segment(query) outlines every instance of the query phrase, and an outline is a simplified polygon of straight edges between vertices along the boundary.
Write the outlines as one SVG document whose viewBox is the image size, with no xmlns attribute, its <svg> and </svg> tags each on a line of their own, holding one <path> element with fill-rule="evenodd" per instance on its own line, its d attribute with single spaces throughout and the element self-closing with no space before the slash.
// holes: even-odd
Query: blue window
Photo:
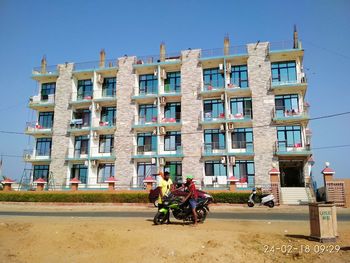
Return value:
<svg viewBox="0 0 350 263">
<path fill-rule="evenodd" d="M 219 149 L 222 150 L 226 148 L 225 141 L 225 133 L 222 132 L 218 129 L 207 129 L 205 130 L 204 131 L 204 137 L 205 149 L 206 151 L 217 150 Z"/>
<path fill-rule="evenodd" d="M 115 97 L 116 95 L 116 79 L 115 77 L 111 77 L 109 78 L 104 78 L 102 88 L 102 96 L 105 97 Z"/>
<path fill-rule="evenodd" d="M 302 147 L 301 130 L 301 126 L 285 126 L 281 127 L 277 127 L 278 145 L 279 152 L 280 151 L 285 151 L 287 146 L 288 147 Z"/>
<path fill-rule="evenodd" d="M 227 176 L 227 170 L 226 166 L 225 166 L 220 162 L 222 161 L 206 161 L 205 164 L 205 176 Z"/>
<path fill-rule="evenodd" d="M 242 65 L 240 66 L 232 66 L 231 69 L 231 79 L 230 83 L 240 87 L 241 88 L 247 88 L 248 86 L 248 76 L 247 65 Z"/>
<path fill-rule="evenodd" d="M 279 83 L 277 82 L 286 83 L 292 83 L 296 82 L 297 78 L 296 71 L 296 65 L 295 61 L 286 61 L 288 62 L 283 62 L 271 63 L 272 75 L 272 82 Z"/>
<path fill-rule="evenodd" d="M 48 96 L 51 95 L 55 94 L 56 83 L 54 82 L 52 83 L 43 83 L 41 86 L 41 100 L 48 100 Z"/>
<path fill-rule="evenodd" d="M 87 182 L 87 179 L 88 167 L 83 164 L 73 164 L 72 168 L 71 169 L 71 179 L 76 178 L 82 182 L 84 184 L 88 183 Z"/>
<path fill-rule="evenodd" d="M 170 131 L 172 132 L 167 132 L 165 136 L 164 137 L 164 150 L 167 151 L 177 151 L 181 146 L 181 132 L 175 131 Z"/>
<path fill-rule="evenodd" d="M 74 156 L 79 158 L 81 156 L 79 155 L 88 154 L 89 150 L 89 140 L 88 136 L 77 136 L 75 137 L 74 152 Z"/>
<path fill-rule="evenodd" d="M 255 174 L 254 163 L 253 161 L 249 161 L 239 160 L 240 161 L 236 161 L 236 163 L 234 167 L 233 168 L 233 173 L 236 178 L 240 180 L 241 183 L 245 183 L 246 182 L 248 183 L 248 187 L 254 187 L 255 181 Z"/>
<path fill-rule="evenodd" d="M 51 152 L 51 138 L 38 138 L 36 141 L 36 155 L 39 156 L 50 156 Z"/>
<path fill-rule="evenodd" d="M 297 94 L 293 94 L 291 95 L 287 95 L 275 96 L 275 104 L 276 116 L 279 117 L 289 116 L 294 114 L 298 114 L 299 112 L 299 101 L 298 96 Z"/>
<path fill-rule="evenodd" d="M 168 72 L 167 75 L 167 77 L 164 82 L 164 92 L 167 93 L 179 93 L 181 90 L 181 76 L 180 72 Z"/>
<path fill-rule="evenodd" d="M 116 107 L 103 107 L 101 111 L 101 121 L 105 123 L 108 123 L 109 126 L 115 126 L 116 122 Z"/>
<path fill-rule="evenodd" d="M 253 150 L 253 129 L 251 128 L 235 128 L 234 131 L 231 136 L 232 142 L 232 149 L 246 149 L 247 151 L 252 152 Z"/>
<path fill-rule="evenodd" d="M 39 124 L 41 128 L 45 128 L 48 129 L 52 128 L 53 124 L 54 113 L 52 112 L 40 112 L 39 115 L 38 120 L 38 124 Z"/>
<path fill-rule="evenodd" d="M 205 90 L 218 89 L 219 89 L 224 87 L 224 76 L 223 72 L 220 72 L 219 68 L 211 68 L 209 69 L 204 69 L 203 72 L 203 76 L 204 86 Z"/>
<path fill-rule="evenodd" d="M 45 179 L 43 180 L 48 181 L 49 175 L 49 165 L 34 165 L 33 172 L 33 181 L 34 181 L 40 178 Z"/>
<path fill-rule="evenodd" d="M 173 119 L 177 122 L 180 122 L 181 120 L 181 103 L 167 103 L 164 110 L 165 112 L 165 117 L 169 122 L 169 119 Z"/>
<path fill-rule="evenodd" d="M 75 126 L 75 128 L 80 128 L 80 126 L 87 127 L 91 126 L 90 125 L 90 121 L 91 113 L 89 109 L 79 109 L 74 112 L 73 113 L 73 117 L 74 121 L 71 122 L 71 125 L 72 127 Z"/>
<path fill-rule="evenodd" d="M 99 152 L 102 153 L 112 153 L 112 152 L 114 148 L 114 135 L 100 135 L 99 140 Z"/>
<path fill-rule="evenodd" d="M 217 100 L 204 100 L 204 118 L 205 120 L 209 120 L 217 118 L 225 118 L 224 104 L 222 100 Z"/>
<path fill-rule="evenodd" d="M 107 163 L 103 163 L 105 164 L 99 164 L 98 171 L 97 183 L 103 183 L 110 177 L 114 177 L 115 175 L 115 165 L 113 164 Z"/>
<path fill-rule="evenodd" d="M 230 102 L 231 102 L 231 114 L 235 115 L 234 116 L 234 117 L 239 116 L 245 118 L 252 118 L 252 99 L 250 98 L 232 98 Z"/>
<path fill-rule="evenodd" d="M 137 162 L 137 185 L 140 186 L 144 186 L 143 181 L 146 177 L 151 176 L 156 173 L 156 165 L 151 163 L 143 163 L 139 162 L 138 164 Z"/>
<path fill-rule="evenodd" d="M 93 95 L 93 84 L 90 78 L 86 80 L 78 80 L 77 97 L 78 100 L 88 99 L 92 99 Z"/>
<path fill-rule="evenodd" d="M 156 152 L 157 150 L 157 137 L 151 133 L 138 133 L 137 138 L 137 152 L 143 154 L 141 153 L 148 152 Z"/>
<path fill-rule="evenodd" d="M 146 104 L 144 105 L 140 105 L 139 108 L 139 122 L 142 123 L 157 122 L 157 108 L 155 105 L 151 104 Z"/>
<path fill-rule="evenodd" d="M 145 75 L 140 75 L 139 78 L 139 94 L 157 94 L 158 92 L 158 77 L 153 74 L 149 74 Z"/>
</svg>

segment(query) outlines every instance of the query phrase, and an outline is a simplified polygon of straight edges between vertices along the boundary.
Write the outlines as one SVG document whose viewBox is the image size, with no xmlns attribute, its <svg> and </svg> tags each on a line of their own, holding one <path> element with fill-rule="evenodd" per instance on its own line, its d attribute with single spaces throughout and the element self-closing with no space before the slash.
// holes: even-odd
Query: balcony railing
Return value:
<svg viewBox="0 0 350 263">
<path fill-rule="evenodd" d="M 176 154 L 182 154 L 183 152 L 183 148 L 182 144 L 177 144 L 175 145 L 171 145 L 168 147 L 164 147 L 163 153 L 167 155 Z"/>
<path fill-rule="evenodd" d="M 84 122 L 84 120 L 82 119 L 72 119 L 69 124 L 68 127 L 68 129 L 72 130 L 75 129 L 79 129 L 77 130 L 84 129 L 88 129 L 90 126 L 90 122 Z"/>
<path fill-rule="evenodd" d="M 133 97 L 134 96 L 154 96 L 158 94 L 158 89 L 153 87 L 134 87 Z"/>
<path fill-rule="evenodd" d="M 137 58 L 136 65 L 150 64 L 162 62 L 161 60 L 162 60 L 159 54 L 158 55 L 154 55 L 142 56 Z M 170 53 L 166 53 L 165 57 L 163 62 L 167 62 L 178 61 L 176 60 L 181 60 L 181 53 L 179 52 L 174 52 Z"/>
<path fill-rule="evenodd" d="M 101 144 L 100 146 L 96 147 L 91 147 L 90 150 L 90 155 L 92 159 L 105 159 L 114 158 L 115 156 L 115 154 L 114 145 L 105 145 Z"/>
<path fill-rule="evenodd" d="M 218 57 L 226 56 L 231 55 L 229 56 L 236 55 L 240 55 L 247 54 L 247 46 L 245 45 L 241 45 L 237 46 L 230 46 L 226 53 L 224 48 L 208 49 L 206 49 L 201 51 L 201 58 Z"/>
<path fill-rule="evenodd" d="M 308 108 L 306 107 L 302 108 L 304 109 L 300 109 L 298 108 L 294 109 L 283 107 L 277 107 L 272 110 L 272 118 L 276 120 L 281 119 L 286 119 L 286 120 L 298 118 L 304 118 L 308 117 Z"/>
<path fill-rule="evenodd" d="M 81 93 L 79 92 L 73 92 L 71 95 L 71 101 L 74 102 L 88 102 L 92 100 L 93 98 L 93 91 L 88 91 L 86 92 Z"/>
<path fill-rule="evenodd" d="M 47 66 L 44 68 L 40 67 L 42 66 L 36 67 L 34 67 L 32 71 L 32 74 L 35 75 L 39 75 L 44 74 L 42 75 L 51 74 L 53 75 L 58 73 L 57 66 L 58 65 L 49 65 L 51 66 Z"/>
<path fill-rule="evenodd" d="M 180 86 L 176 86 L 169 84 L 165 84 L 164 87 L 164 94 L 180 94 L 181 92 L 181 88 Z"/>
<path fill-rule="evenodd" d="M 219 85 L 212 83 L 204 83 L 203 90 L 204 91 L 208 92 L 207 91 L 211 92 L 209 91 L 214 91 L 224 89 L 224 83 L 223 85 Z"/>
<path fill-rule="evenodd" d="M 161 119 L 161 123 L 170 123 L 168 124 L 175 123 L 180 123 L 181 121 L 181 117 L 175 117 L 177 116 L 181 116 L 181 113 L 177 112 L 176 111 L 175 116 L 169 117 L 165 117 Z"/>
<path fill-rule="evenodd" d="M 153 155 L 157 153 L 157 146 L 155 145 L 135 145 L 133 151 L 133 155 Z"/>
<path fill-rule="evenodd" d="M 52 130 L 52 126 L 48 127 L 37 122 L 27 122 L 26 125 L 26 132 L 32 133 L 39 132 L 51 132 Z"/>
<path fill-rule="evenodd" d="M 254 151 L 254 149 L 253 142 L 241 141 L 232 141 L 231 147 L 232 145 L 232 150 L 233 152 L 246 153 L 253 153 Z"/>
<path fill-rule="evenodd" d="M 226 147 L 225 143 L 222 143 L 213 142 L 209 143 L 204 143 L 202 147 L 202 154 L 205 155 L 221 155 L 226 153 Z"/>
<path fill-rule="evenodd" d="M 307 79 L 305 73 L 303 72 L 298 74 L 297 73 L 296 79 L 284 80 L 280 80 L 270 78 L 271 86 L 271 87 L 292 85 L 296 85 L 303 84 L 307 83 Z"/>
<path fill-rule="evenodd" d="M 80 149 L 76 149 L 73 147 L 69 147 L 66 152 L 66 158 L 69 159 L 87 159 L 89 155 L 89 147 Z"/>
<path fill-rule="evenodd" d="M 224 122 L 225 120 L 225 114 L 224 112 L 217 114 L 212 113 L 214 112 L 200 112 L 199 119 L 200 122 Z"/>
<path fill-rule="evenodd" d="M 31 96 L 30 99 L 30 104 L 53 104 L 55 101 L 55 94 L 52 94 L 48 95 L 39 95 Z"/>
<path fill-rule="evenodd" d="M 134 125 L 154 125 L 158 123 L 158 117 L 156 116 L 149 116 L 151 117 L 141 116 L 135 115 L 134 118 Z"/>
<path fill-rule="evenodd" d="M 111 99 L 116 98 L 116 90 L 98 89 L 100 90 L 95 90 L 93 93 L 93 98 L 96 99 Z"/>
<path fill-rule="evenodd" d="M 244 109 L 242 112 L 234 113 L 229 114 L 228 119 L 232 121 L 250 120 L 252 119 L 252 109 Z"/>
<path fill-rule="evenodd" d="M 287 142 L 288 141 L 277 141 L 274 146 L 274 149 L 275 153 L 288 154 L 300 154 L 307 153 L 311 151 L 311 149 L 310 145 L 302 145 L 304 144 L 300 142 L 292 144 Z"/>
<path fill-rule="evenodd" d="M 46 152 L 37 152 L 36 150 L 30 149 L 25 149 L 23 153 L 23 157 L 25 161 L 41 161 L 50 160 L 51 154 L 51 152 L 50 151 Z"/>
<path fill-rule="evenodd" d="M 287 40 L 283 41 L 275 42 L 270 42 L 269 45 L 269 51 L 289 50 L 295 49 L 299 49 L 301 48 L 301 44 L 299 40 L 297 43 L 297 47 L 294 47 L 294 41 L 292 40 Z"/>
</svg>

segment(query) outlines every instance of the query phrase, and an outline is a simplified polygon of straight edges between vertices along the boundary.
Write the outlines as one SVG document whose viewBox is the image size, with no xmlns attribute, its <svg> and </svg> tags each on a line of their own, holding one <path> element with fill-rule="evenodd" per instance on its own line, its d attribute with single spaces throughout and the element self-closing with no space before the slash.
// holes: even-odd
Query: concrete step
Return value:
<svg viewBox="0 0 350 263">
<path fill-rule="evenodd" d="M 301 204 L 305 204 L 309 202 L 310 201 L 309 198 L 307 191 L 308 190 L 304 187 L 282 187 L 281 190 L 282 203 L 285 204 L 297 205 Z"/>
</svg>

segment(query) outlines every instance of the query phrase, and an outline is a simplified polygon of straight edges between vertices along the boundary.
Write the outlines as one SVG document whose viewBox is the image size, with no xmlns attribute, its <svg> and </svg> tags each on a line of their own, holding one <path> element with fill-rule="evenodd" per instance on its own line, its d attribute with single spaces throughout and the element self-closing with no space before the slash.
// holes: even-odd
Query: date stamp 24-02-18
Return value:
<svg viewBox="0 0 350 263">
<path fill-rule="evenodd" d="M 316 254 L 331 253 L 335 253 L 339 252 L 340 248 L 340 246 L 339 245 L 329 244 L 328 245 L 322 244 L 308 245 L 302 244 L 298 245 L 286 244 L 282 244 L 280 245 L 263 245 L 263 252 L 269 254 L 277 253 L 288 254 L 296 253 L 305 254 L 313 253 Z"/>
</svg>

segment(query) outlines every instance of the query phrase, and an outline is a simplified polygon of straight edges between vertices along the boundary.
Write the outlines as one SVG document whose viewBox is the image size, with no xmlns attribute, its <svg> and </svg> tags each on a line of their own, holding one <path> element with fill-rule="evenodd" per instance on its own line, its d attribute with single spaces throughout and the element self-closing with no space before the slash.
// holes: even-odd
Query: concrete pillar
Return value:
<svg viewBox="0 0 350 263">
<path fill-rule="evenodd" d="M 330 163 L 328 162 L 326 162 L 326 168 L 323 169 L 321 173 L 323 174 L 324 181 L 324 185 L 326 188 L 326 182 L 333 181 L 333 177 L 335 173 L 335 171 L 331 168 L 329 167 Z"/>
<path fill-rule="evenodd" d="M 270 184 L 269 171 L 270 164 L 275 161 L 274 157 L 273 146 L 277 139 L 276 127 L 270 126 L 271 122 L 271 113 L 275 103 L 274 96 L 273 94 L 268 93 L 271 75 L 271 64 L 267 57 L 268 51 L 268 42 L 262 42 L 254 44 L 247 44 L 248 52 L 249 56 L 248 61 L 248 68 L 249 86 L 252 92 L 253 127 L 254 145 L 254 149 L 255 155 L 254 159 L 255 169 L 255 182 L 257 185 Z M 256 126 L 260 127 L 255 129 Z"/>
<path fill-rule="evenodd" d="M 280 173 L 278 169 L 274 167 L 269 171 L 270 178 L 270 182 L 273 183 L 280 183 L 280 179 L 279 177 Z"/>
<path fill-rule="evenodd" d="M 296 25 L 294 25 L 293 40 L 293 48 L 295 49 L 299 48 L 298 38 L 298 34 L 297 30 Z"/>
<path fill-rule="evenodd" d="M 40 178 L 36 180 L 32 183 L 36 183 L 37 185 L 36 191 L 42 191 L 44 190 L 44 186 L 47 182 L 42 178 Z"/>
<path fill-rule="evenodd" d="M 181 104 L 182 120 L 183 125 L 181 130 L 182 134 L 182 141 L 184 157 L 182 163 L 182 167 L 183 181 L 185 181 L 185 176 L 189 174 L 193 175 L 197 180 L 202 181 L 203 175 L 203 163 L 201 160 L 201 148 L 203 141 L 203 135 L 199 126 L 198 117 L 203 108 L 203 101 L 199 98 L 197 93 L 199 88 L 202 83 L 202 69 L 199 64 L 200 50 L 188 50 L 182 52 L 181 80 L 182 94 Z"/>
<path fill-rule="evenodd" d="M 100 57 L 99 66 L 100 68 L 104 68 L 105 66 L 105 50 L 103 49 L 101 49 L 100 53 Z"/>
<path fill-rule="evenodd" d="M 166 54 L 165 43 L 161 43 L 160 46 L 160 61 L 163 62 L 165 61 Z"/>
<path fill-rule="evenodd" d="M 229 177 L 227 181 L 229 182 L 229 191 L 235 192 L 237 191 L 236 187 L 236 183 L 239 181 L 236 177 L 232 176 L 230 177 Z"/>
<path fill-rule="evenodd" d="M 108 189 L 109 191 L 113 191 L 115 190 L 115 186 L 116 180 L 114 177 L 110 177 L 104 182 L 107 183 L 108 183 Z"/>
<path fill-rule="evenodd" d="M 224 55 L 227 56 L 230 54 L 230 40 L 228 34 L 226 37 L 225 35 L 224 42 Z"/>
<path fill-rule="evenodd" d="M 12 191 L 12 184 L 16 182 L 15 181 L 9 178 L 6 179 L 1 182 L 4 186 L 3 191 Z"/>
<path fill-rule="evenodd" d="M 42 60 L 41 61 L 41 73 L 43 74 L 47 73 L 47 65 L 46 56 L 43 56 Z"/>
<path fill-rule="evenodd" d="M 78 187 L 81 182 L 78 178 L 72 178 L 74 179 L 70 180 L 71 188 L 72 191 L 77 191 L 78 189 Z"/>
</svg>

